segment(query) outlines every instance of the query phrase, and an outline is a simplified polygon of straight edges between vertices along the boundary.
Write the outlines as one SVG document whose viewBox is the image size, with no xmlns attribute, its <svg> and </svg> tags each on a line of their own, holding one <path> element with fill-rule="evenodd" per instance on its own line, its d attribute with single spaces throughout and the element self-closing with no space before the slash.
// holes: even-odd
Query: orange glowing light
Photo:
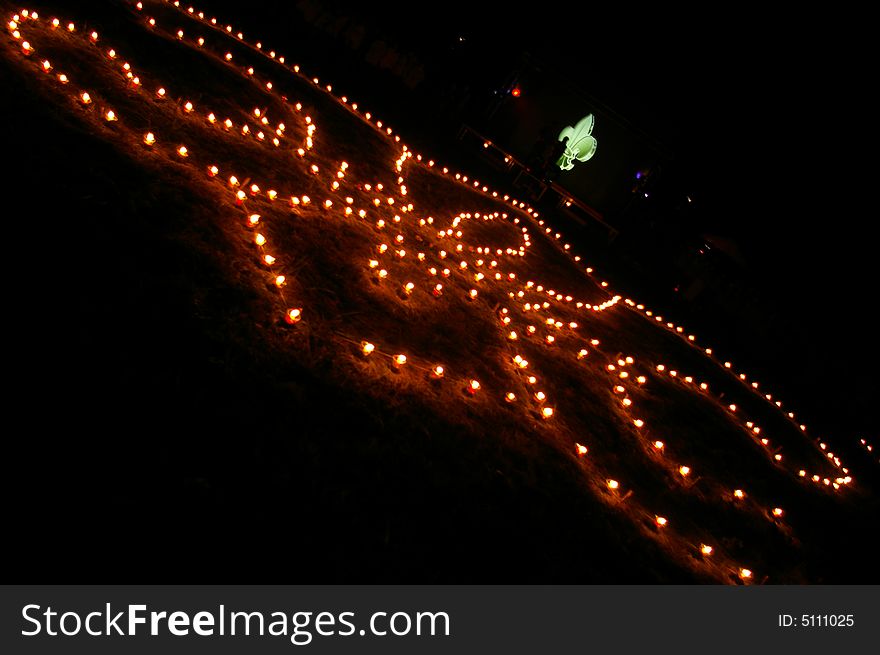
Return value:
<svg viewBox="0 0 880 655">
<path fill-rule="evenodd" d="M 701 544 L 700 551 L 702 555 L 706 556 L 710 556 L 713 552 L 713 547 L 705 544 Z"/>
<path fill-rule="evenodd" d="M 371 354 L 375 350 L 375 346 L 371 343 L 366 341 L 361 341 L 361 351 L 363 355 L 367 356 Z"/>
<path fill-rule="evenodd" d="M 143 139 L 143 143 L 148 146 L 152 146 L 155 144 L 156 140 L 155 136 L 151 131 L 145 134 Z"/>
<path fill-rule="evenodd" d="M 302 310 L 299 308 L 295 308 L 288 311 L 285 316 L 285 321 L 289 324 L 293 324 L 297 323 L 301 320 L 302 316 Z"/>
<path fill-rule="evenodd" d="M 588 452 L 588 448 L 582 444 L 576 443 L 576 450 L 577 454 L 581 457 L 585 456 Z"/>
<path fill-rule="evenodd" d="M 177 151 L 178 155 L 183 158 L 185 158 L 189 156 L 188 150 L 186 146 L 180 146 Z"/>
<path fill-rule="evenodd" d="M 619 483 L 618 481 L 613 479 L 609 479 L 606 484 L 607 484 L 608 489 L 613 490 L 617 490 L 619 487 Z"/>
<path fill-rule="evenodd" d="M 511 403 L 515 401 L 516 399 L 516 395 L 512 392 L 508 392 L 505 396 L 505 398 L 506 402 Z"/>
<path fill-rule="evenodd" d="M 773 516 L 777 517 L 781 517 L 784 513 L 783 509 L 782 509 L 778 507 L 774 507 L 772 511 Z"/>
<path fill-rule="evenodd" d="M 543 418 L 545 419 L 549 419 L 553 416 L 554 412 L 554 409 L 550 407 L 544 407 L 541 412 Z"/>
<path fill-rule="evenodd" d="M 740 568 L 739 571 L 739 577 L 743 579 L 743 580 L 747 580 L 751 578 L 752 576 L 752 572 L 750 569 L 744 568 Z"/>
<path fill-rule="evenodd" d="M 400 367 L 406 364 L 407 360 L 406 355 L 402 354 L 398 354 L 393 357 L 393 361 L 396 367 Z"/>
<path fill-rule="evenodd" d="M 668 521 L 665 517 L 659 516 L 655 516 L 655 522 L 657 526 L 662 528 L 667 526 L 668 522 Z"/>
<path fill-rule="evenodd" d="M 733 493 L 734 497 L 738 499 L 744 499 L 745 495 L 745 493 L 740 489 L 735 489 Z"/>
<path fill-rule="evenodd" d="M 684 477 L 686 477 L 690 474 L 691 470 L 688 466 L 686 466 L 682 465 L 679 469 L 679 473 Z"/>
</svg>

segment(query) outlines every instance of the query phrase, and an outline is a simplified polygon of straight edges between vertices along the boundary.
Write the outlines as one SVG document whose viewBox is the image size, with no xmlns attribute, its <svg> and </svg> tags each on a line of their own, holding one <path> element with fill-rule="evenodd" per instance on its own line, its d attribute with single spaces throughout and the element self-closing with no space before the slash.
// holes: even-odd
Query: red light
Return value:
<svg viewBox="0 0 880 655">
<path fill-rule="evenodd" d="M 521 94 L 521 89 L 518 87 L 514 87 L 511 92 L 512 97 L 519 97 Z"/>
</svg>

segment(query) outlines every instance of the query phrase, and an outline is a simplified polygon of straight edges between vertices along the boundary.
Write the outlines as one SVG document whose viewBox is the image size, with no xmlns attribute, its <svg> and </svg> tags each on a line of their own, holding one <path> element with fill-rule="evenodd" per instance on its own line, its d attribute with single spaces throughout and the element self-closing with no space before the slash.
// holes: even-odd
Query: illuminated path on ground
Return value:
<svg viewBox="0 0 880 655">
<path fill-rule="evenodd" d="M 602 452 L 566 424 L 566 407 L 557 403 L 552 370 L 603 377 L 621 425 L 642 448 L 642 456 L 685 495 L 699 493 L 739 506 L 756 520 L 770 521 L 787 535 L 786 510 L 765 499 L 753 499 L 747 488 L 725 486 L 676 456 L 676 440 L 654 433 L 638 398 L 644 389 L 674 383 L 703 402 L 722 408 L 775 467 L 833 494 L 854 483 L 849 471 L 825 441 L 816 439 L 817 458 L 812 466 L 794 463 L 739 406 L 714 394 L 708 384 L 666 362 L 648 362 L 635 353 L 614 353 L 584 327 L 625 308 L 674 336 L 778 411 L 802 434 L 807 430 L 781 401 L 707 347 L 697 345 L 697 337 L 633 300 L 610 292 L 606 281 L 595 282 L 585 296 L 583 282 L 595 280 L 593 269 L 526 204 L 412 152 L 392 129 L 315 78 L 310 78 L 275 52 L 192 8 L 155 2 L 150 5 L 167 13 L 172 7 L 183 14 L 184 26 L 151 17 L 141 2 L 135 5 L 145 29 L 223 63 L 229 73 L 251 83 L 254 96 L 266 97 L 266 106 L 229 109 L 229 99 L 190 101 L 139 70 L 97 32 L 82 33 L 75 23 L 22 11 L 7 19 L 7 32 L 36 75 L 51 75 L 56 87 L 79 105 L 85 121 L 104 127 L 103 137 L 141 144 L 142 152 L 170 165 L 183 165 L 209 178 L 220 208 L 235 205 L 263 275 L 275 291 L 279 320 L 289 326 L 293 346 L 303 331 L 318 332 L 317 308 L 300 300 L 309 295 L 297 278 L 298 255 L 284 250 L 291 219 L 324 222 L 328 230 L 345 229 L 369 242 L 369 255 L 362 258 L 362 279 L 352 281 L 380 306 L 396 304 L 435 320 L 437 303 L 464 304 L 472 317 L 489 317 L 497 326 L 497 343 L 486 349 L 501 356 L 489 365 L 493 372 L 491 384 L 472 371 L 384 344 L 381 333 L 355 334 L 337 321 L 323 337 L 347 344 L 359 355 L 358 371 L 380 382 L 392 375 L 396 384 L 461 391 L 446 397 L 485 409 L 519 412 L 529 429 L 555 443 L 563 440 L 603 502 L 625 510 L 646 536 L 673 554 L 690 553 L 703 573 L 725 581 L 732 575 L 748 583 L 754 574 L 696 527 L 682 528 L 634 491 L 640 481 L 619 479 L 602 471 Z M 360 163 L 318 158 L 326 136 L 300 102 L 289 102 L 277 83 L 253 68 L 248 56 L 275 67 L 295 83 L 307 85 L 374 130 L 396 153 L 383 174 L 358 179 Z M 411 166 L 471 190 L 474 206 L 442 219 L 424 214 L 411 199 Z M 581 295 L 540 282 L 530 229 L 571 260 Z M 109 86 L 106 98 L 65 72 L 65 48 L 91 58 L 95 73 Z M 199 147 L 210 141 L 225 149 L 242 147 L 267 159 L 262 175 L 249 163 L 220 165 Z M 286 176 L 268 163 L 279 161 L 292 171 Z M 123 99 L 128 109 L 117 107 L 114 98 Z"/>
</svg>

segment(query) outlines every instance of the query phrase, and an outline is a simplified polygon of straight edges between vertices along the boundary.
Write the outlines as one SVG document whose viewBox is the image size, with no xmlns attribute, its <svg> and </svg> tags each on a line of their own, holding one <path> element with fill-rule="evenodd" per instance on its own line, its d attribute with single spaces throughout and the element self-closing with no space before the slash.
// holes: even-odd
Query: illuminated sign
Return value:
<svg viewBox="0 0 880 655">
<path fill-rule="evenodd" d="M 574 160 L 585 162 L 594 156 L 597 148 L 597 141 L 591 134 L 595 121 L 593 114 L 588 114 L 573 127 L 567 126 L 561 132 L 558 139 L 561 143 L 567 140 L 564 152 L 556 164 L 561 170 L 571 170 L 574 166 Z"/>
</svg>

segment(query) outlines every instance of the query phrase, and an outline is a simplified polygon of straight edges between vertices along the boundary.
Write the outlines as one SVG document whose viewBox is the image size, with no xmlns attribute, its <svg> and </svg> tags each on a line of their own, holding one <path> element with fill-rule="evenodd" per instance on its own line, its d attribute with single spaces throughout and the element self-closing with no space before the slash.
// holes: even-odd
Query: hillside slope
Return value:
<svg viewBox="0 0 880 655">
<path fill-rule="evenodd" d="M 876 455 L 855 449 L 855 461 L 841 461 L 833 442 L 812 435 L 788 407 L 683 327 L 615 292 L 532 207 L 408 148 L 392 128 L 285 54 L 183 7 L 156 2 L 105 2 L 76 12 L 36 2 L 37 17 L 4 6 L 3 82 L 17 92 L 4 101 L 15 129 L 10 160 L 16 166 L 14 218 L 27 237 L 9 236 L 21 285 L 21 407 L 30 429 L 16 524 L 20 559 L 50 572 L 144 573 L 207 580 L 407 582 L 875 582 Z"/>
</svg>

